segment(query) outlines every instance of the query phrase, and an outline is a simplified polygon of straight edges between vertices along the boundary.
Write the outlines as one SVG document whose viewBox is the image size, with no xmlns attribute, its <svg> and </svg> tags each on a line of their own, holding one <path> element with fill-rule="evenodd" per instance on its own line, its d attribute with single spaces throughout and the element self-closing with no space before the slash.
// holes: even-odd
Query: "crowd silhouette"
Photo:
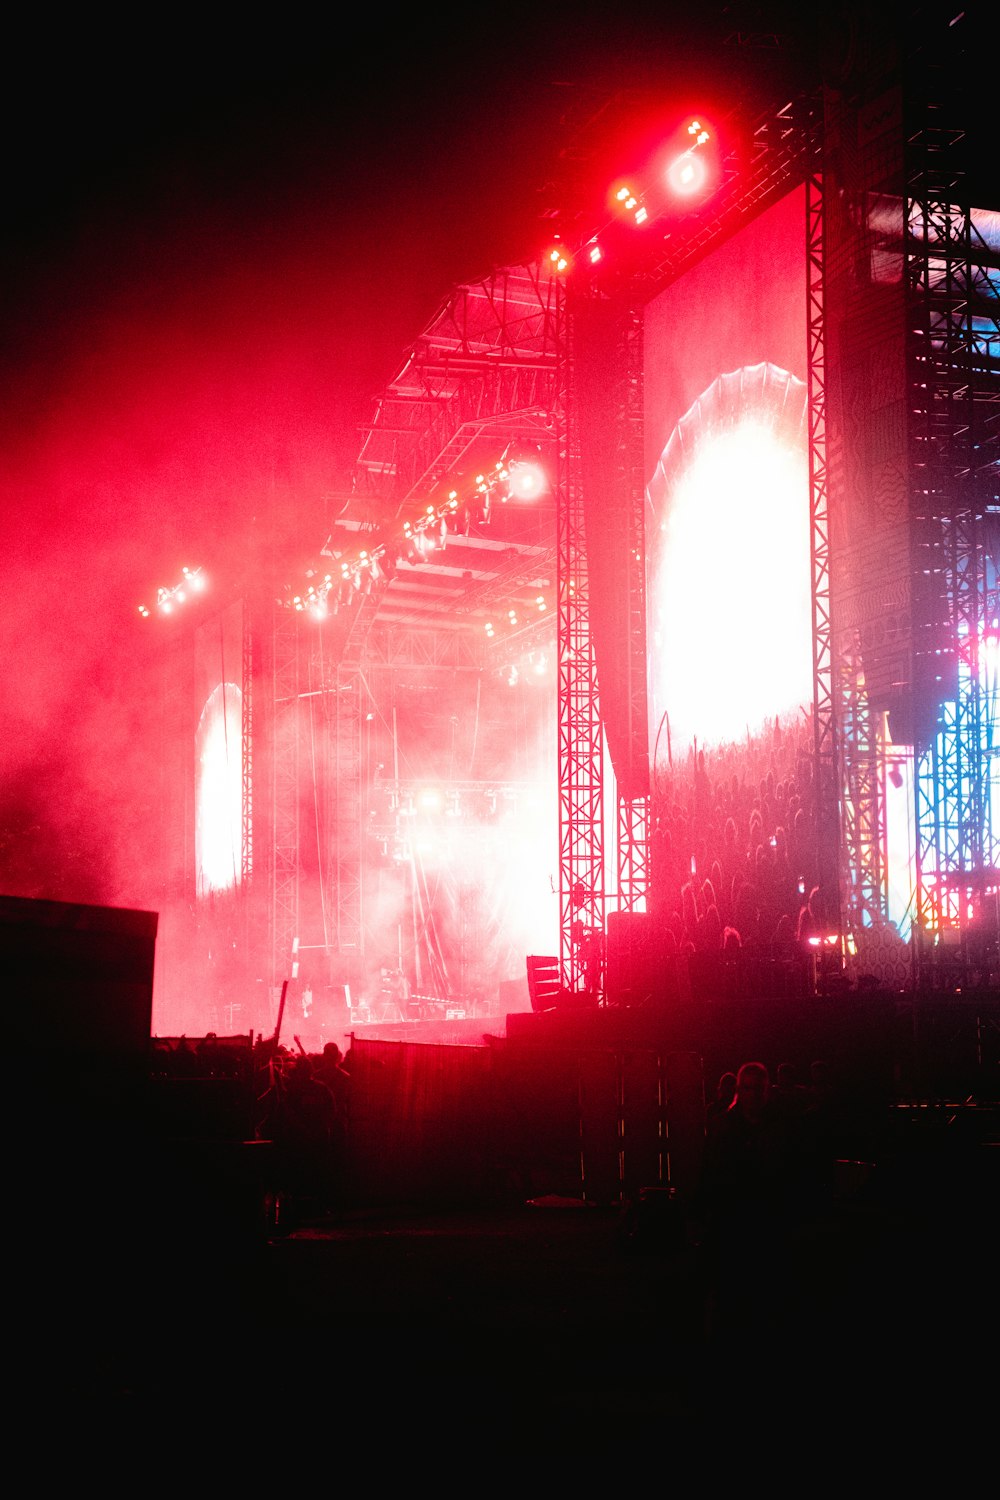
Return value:
<svg viewBox="0 0 1000 1500">
<path fill-rule="evenodd" d="M 802 954 L 810 936 L 823 935 L 824 921 L 817 857 L 811 718 L 805 715 L 796 723 L 783 725 L 776 719 L 767 735 L 707 750 L 692 747 L 682 764 L 657 770 L 651 801 L 651 908 L 666 935 L 668 951 L 684 954 L 743 954 L 786 961 Z"/>
</svg>

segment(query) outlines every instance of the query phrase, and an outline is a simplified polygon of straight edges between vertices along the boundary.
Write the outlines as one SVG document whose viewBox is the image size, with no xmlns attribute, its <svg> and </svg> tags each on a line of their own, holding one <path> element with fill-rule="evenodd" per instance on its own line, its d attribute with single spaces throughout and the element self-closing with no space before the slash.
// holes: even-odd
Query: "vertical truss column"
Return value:
<svg viewBox="0 0 1000 1500">
<path fill-rule="evenodd" d="M 580 940 L 587 930 L 604 932 L 605 904 L 603 818 L 603 740 L 598 697 L 595 654 L 592 635 L 578 423 L 580 414 L 574 398 L 566 290 L 561 282 L 554 282 L 557 320 L 557 388 L 554 417 L 556 427 L 558 472 L 556 493 L 557 589 L 559 870 L 560 958 L 564 984 L 573 990 L 587 987 L 589 944 Z"/>
<path fill-rule="evenodd" d="M 845 866 L 843 877 L 844 914 L 848 930 L 856 935 L 862 927 L 871 926 L 886 913 L 882 852 L 884 848 L 884 805 L 881 774 L 881 738 L 865 682 L 860 643 L 855 632 L 850 647 L 839 660 L 839 721 L 843 772 L 842 801 Z"/>
<path fill-rule="evenodd" d="M 296 614 L 274 609 L 272 629 L 272 795 L 273 845 L 270 935 L 271 983 L 275 987 L 291 976 L 292 951 L 299 924 L 299 769 L 300 751 L 299 696 L 299 621 Z"/>
<path fill-rule="evenodd" d="M 628 497 L 628 701 L 630 742 L 648 740 L 645 548 L 645 487 L 643 457 L 643 328 L 641 312 L 630 306 L 624 314 L 622 333 L 625 354 L 621 362 L 623 389 L 620 395 L 618 424 L 619 444 Z M 646 910 L 649 887 L 649 793 L 626 797 L 616 786 L 617 820 L 617 889 L 619 910 L 628 911 Z"/>
<path fill-rule="evenodd" d="M 828 918 L 840 929 L 843 904 L 836 721 L 834 693 L 830 595 L 825 330 L 825 250 L 820 115 L 814 114 L 810 136 L 810 167 L 806 181 L 807 288 L 807 379 L 813 670 L 813 716 L 816 789 L 816 834 L 819 879 Z M 847 859 L 851 870 L 861 852 L 848 850 Z"/>
<path fill-rule="evenodd" d="M 921 714 L 915 749 L 915 791 L 918 931 L 929 934 L 963 922 L 969 888 L 982 883 L 995 861 L 990 792 L 993 702 L 980 658 L 987 634 L 995 628 L 995 591 L 990 591 L 984 518 L 988 499 L 975 386 L 982 337 L 973 317 L 979 275 L 970 207 L 965 202 L 959 159 L 962 138 L 936 89 L 947 95 L 948 81 L 933 67 L 920 122 L 909 138 L 906 214 L 906 290 L 908 301 L 911 482 L 915 589 L 914 683 Z M 932 950 L 925 944 L 919 956 L 925 978 Z"/>
</svg>

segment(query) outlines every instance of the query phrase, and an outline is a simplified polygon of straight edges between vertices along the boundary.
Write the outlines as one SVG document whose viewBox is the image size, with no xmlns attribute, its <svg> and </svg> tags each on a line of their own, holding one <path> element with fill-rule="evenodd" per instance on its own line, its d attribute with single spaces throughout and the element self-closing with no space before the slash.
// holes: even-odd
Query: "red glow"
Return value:
<svg viewBox="0 0 1000 1500">
<path fill-rule="evenodd" d="M 510 469 L 509 488 L 511 498 L 526 501 L 536 500 L 549 489 L 547 475 L 540 464 L 525 461 L 512 464 Z"/>
<path fill-rule="evenodd" d="M 210 695 L 201 714 L 196 737 L 196 801 L 195 846 L 197 892 L 202 896 L 233 887 L 240 882 L 242 858 L 242 694 L 237 684 L 221 683 Z"/>
<path fill-rule="evenodd" d="M 707 165 L 703 157 L 693 151 L 683 153 L 670 164 L 667 171 L 667 181 L 671 191 L 680 196 L 690 196 L 702 190 L 706 184 L 708 173 Z"/>
<path fill-rule="evenodd" d="M 756 391 L 741 390 L 746 405 L 725 415 L 717 382 L 676 429 L 660 463 L 667 503 L 653 544 L 655 559 L 651 597 L 655 652 L 652 687 L 657 714 L 668 712 L 675 747 L 692 741 L 722 743 L 759 728 L 765 718 L 792 713 L 811 699 L 809 512 L 804 438 L 797 422 L 784 431 L 763 383 L 756 381 Z M 805 401 L 802 385 L 777 371 L 771 378 L 788 390 L 788 399 L 777 407 L 785 415 L 796 402 L 800 414 Z M 714 602 L 705 608 L 706 588 Z"/>
<path fill-rule="evenodd" d="M 715 189 L 719 178 L 720 158 L 716 130 L 707 117 L 700 113 L 685 118 L 682 124 L 677 128 L 659 154 L 657 170 L 670 195 L 675 198 L 688 199 L 707 195 Z"/>
<path fill-rule="evenodd" d="M 803 202 L 801 189 L 780 202 L 655 300 L 645 315 L 645 397 L 649 512 L 647 530 L 650 738 L 658 763 L 686 754 L 696 737 L 699 746 L 744 739 L 777 717 L 798 716 L 812 700 L 810 534 L 804 372 L 806 299 L 802 244 Z"/>
</svg>

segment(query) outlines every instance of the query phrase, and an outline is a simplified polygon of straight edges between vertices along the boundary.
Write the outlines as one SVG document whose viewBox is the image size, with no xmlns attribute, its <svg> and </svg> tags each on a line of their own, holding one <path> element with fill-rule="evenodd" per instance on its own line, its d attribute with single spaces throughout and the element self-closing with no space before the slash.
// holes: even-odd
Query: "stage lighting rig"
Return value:
<svg viewBox="0 0 1000 1500">
<path fill-rule="evenodd" d="M 549 490 L 549 481 L 544 467 L 538 462 L 528 459 L 521 459 L 510 462 L 508 469 L 508 493 L 501 498 L 518 501 L 529 502 L 537 500 Z"/>
<path fill-rule="evenodd" d="M 709 165 L 703 149 L 711 140 L 711 133 L 699 118 L 695 118 L 686 126 L 687 145 L 671 159 L 666 170 L 666 181 L 672 193 L 681 197 L 689 197 L 700 191 L 708 183 Z"/>
<path fill-rule="evenodd" d="M 448 535 L 458 529 L 458 519 L 463 516 L 467 532 L 473 511 L 478 521 L 488 523 L 492 502 L 497 495 L 504 503 L 508 498 L 530 499 L 548 487 L 542 468 L 528 460 L 517 460 L 508 465 L 505 456 L 496 462 L 492 471 L 476 474 L 473 491 L 463 500 L 458 490 L 453 488 L 443 502 L 427 504 L 422 514 L 403 522 L 398 536 L 387 538 L 351 557 L 339 557 L 339 574 L 327 573 L 316 583 L 316 572 L 308 572 L 306 589 L 278 601 L 282 607 L 321 619 L 352 603 L 357 595 L 369 595 L 376 584 L 391 580 L 398 560 L 419 566 L 433 550 L 446 548 Z M 324 556 L 332 556 L 329 537 L 321 550 Z"/>
<path fill-rule="evenodd" d="M 616 213 L 620 218 L 626 218 L 637 227 L 641 227 L 649 220 L 649 211 L 645 199 L 645 195 L 632 189 L 629 185 L 620 185 L 614 193 L 613 202 Z"/>
<path fill-rule="evenodd" d="M 207 586 L 207 578 L 201 568 L 191 569 L 183 567 L 181 580 L 172 587 L 160 587 L 157 592 L 156 611 L 162 615 L 168 615 L 174 612 L 177 607 L 187 602 L 191 595 L 203 592 Z M 145 604 L 140 604 L 137 609 L 141 617 L 149 618 L 152 612 Z"/>
<path fill-rule="evenodd" d="M 483 627 L 486 638 L 491 645 L 491 656 L 497 663 L 497 669 L 505 669 L 514 663 L 520 664 L 522 672 L 528 669 L 522 665 L 525 659 L 534 665 L 534 654 L 526 652 L 525 639 L 534 634 L 550 610 L 545 595 L 537 595 L 532 605 L 526 605 L 519 611 L 517 607 L 511 606 L 499 617 L 486 620 Z M 517 639 L 518 646 L 511 644 Z"/>
<path fill-rule="evenodd" d="M 685 117 L 666 134 L 652 158 L 630 170 L 630 175 L 616 178 L 608 187 L 604 205 L 608 216 L 601 224 L 592 224 L 568 245 L 559 238 L 542 253 L 553 274 L 590 276 L 593 280 L 621 277 L 643 252 L 638 247 L 650 233 L 655 241 L 657 228 L 665 218 L 698 210 L 716 187 L 721 173 L 716 130 L 701 115 Z M 630 231 L 646 230 L 640 240 L 633 239 Z"/>
</svg>

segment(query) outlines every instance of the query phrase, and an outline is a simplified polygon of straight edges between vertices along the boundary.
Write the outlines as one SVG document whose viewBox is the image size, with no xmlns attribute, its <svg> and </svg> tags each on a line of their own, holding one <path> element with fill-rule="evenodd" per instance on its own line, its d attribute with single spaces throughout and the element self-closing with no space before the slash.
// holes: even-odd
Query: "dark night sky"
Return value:
<svg viewBox="0 0 1000 1500">
<path fill-rule="evenodd" d="M 5 683 L 0 694 L 0 889 L 140 904 L 147 896 L 129 848 L 136 789 L 149 779 L 137 678 L 147 669 L 136 605 L 190 564 L 217 570 L 239 566 L 255 523 L 273 506 L 310 546 L 321 539 L 326 493 L 344 488 L 372 402 L 451 285 L 537 253 L 543 233 L 538 214 L 553 202 L 560 114 L 592 84 L 603 90 L 654 82 L 668 114 L 726 99 L 749 79 L 747 55 L 717 47 L 733 20 L 722 6 L 699 10 L 696 35 L 688 5 L 441 9 L 416 21 L 378 12 L 325 24 L 293 14 L 255 34 L 246 15 L 230 35 L 170 12 L 170 33 L 77 19 L 49 34 L 25 21 L 8 39 L 0 260 L 0 543 L 6 564 L 2 616 Z"/>
</svg>

